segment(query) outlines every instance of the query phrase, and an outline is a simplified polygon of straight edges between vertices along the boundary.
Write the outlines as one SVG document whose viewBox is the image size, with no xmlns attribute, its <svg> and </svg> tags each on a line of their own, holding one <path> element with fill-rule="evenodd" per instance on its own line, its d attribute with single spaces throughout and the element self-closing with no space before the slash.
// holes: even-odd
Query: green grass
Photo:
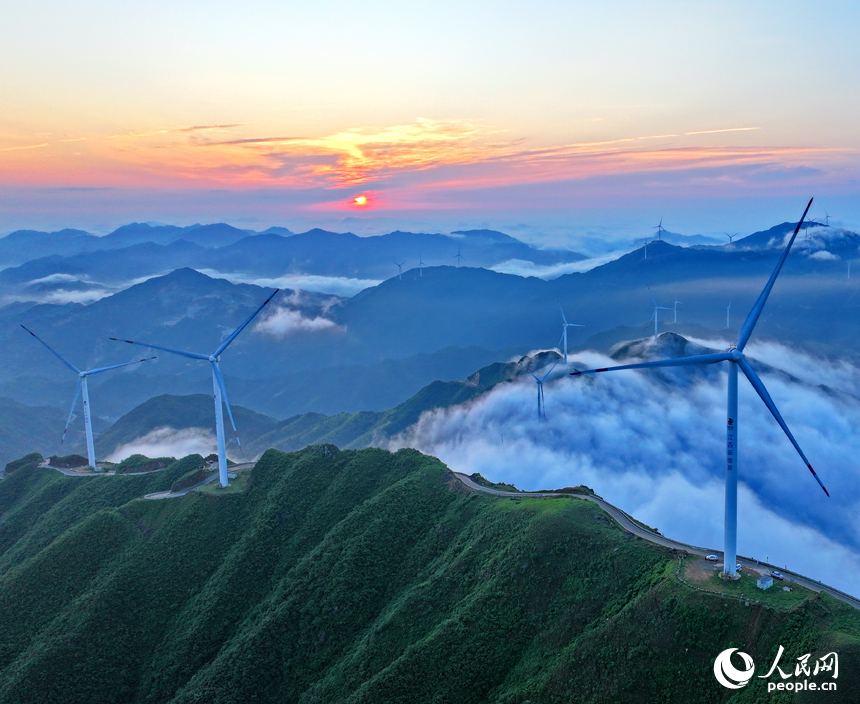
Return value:
<svg viewBox="0 0 860 704">
<path fill-rule="evenodd" d="M 694 586 L 715 593 L 729 596 L 744 602 L 763 604 L 771 608 L 783 609 L 787 610 L 795 608 L 802 602 L 816 597 L 817 593 L 796 584 L 774 580 L 773 586 L 766 590 L 758 588 L 756 582 L 757 578 L 741 571 L 740 579 L 734 581 L 721 579 L 718 569 L 715 569 L 706 582 L 686 581 Z M 683 580 L 686 576 L 686 570 L 691 562 L 703 562 L 703 558 L 691 556 L 685 559 L 679 574 Z M 782 586 L 791 586 L 793 591 L 788 592 L 783 591 Z"/>
<path fill-rule="evenodd" d="M 860 670 L 860 615 L 832 599 L 808 599 L 788 610 L 691 589 L 677 579 L 678 560 L 668 551 L 625 533 L 594 504 L 574 498 L 496 497 L 466 490 L 438 460 L 411 450 L 340 451 L 326 444 L 290 453 L 267 451 L 252 470 L 241 472 L 226 491 L 210 486 L 173 501 L 145 501 L 138 497 L 167 487 L 195 467 L 200 458 L 185 458 L 163 472 L 143 476 L 75 479 L 34 467 L 21 467 L 0 484 L 0 704 L 125 702 L 155 703 L 342 702 L 349 704 L 478 704 L 664 702 L 780 702 L 762 692 L 762 680 L 735 694 L 714 682 L 713 658 L 727 647 L 739 647 L 763 664 L 783 644 L 788 656 L 839 646 L 841 673 Z M 860 696 L 848 675 L 828 702 L 857 702 Z"/>
</svg>

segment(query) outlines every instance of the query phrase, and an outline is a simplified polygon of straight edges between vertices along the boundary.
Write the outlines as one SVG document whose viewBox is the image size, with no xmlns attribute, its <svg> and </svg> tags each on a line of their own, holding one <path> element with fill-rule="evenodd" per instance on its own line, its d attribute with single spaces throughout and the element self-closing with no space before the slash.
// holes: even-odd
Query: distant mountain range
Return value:
<svg viewBox="0 0 860 704">
<path fill-rule="evenodd" d="M 283 228 L 272 228 L 260 234 L 221 225 L 182 227 L 131 224 L 101 238 L 70 229 L 55 233 L 16 231 L 0 240 L 0 296 L 9 299 L 51 300 L 48 295 L 64 293 L 67 300 L 83 300 L 82 293 L 90 292 L 91 299 L 146 278 L 184 267 L 216 272 L 245 280 L 275 279 L 289 275 L 308 275 L 377 281 L 398 272 L 396 261 L 408 268 L 460 263 L 473 267 L 489 267 L 514 259 L 542 266 L 581 261 L 585 255 L 565 250 L 538 249 L 505 234 L 488 230 L 459 231 L 449 235 L 399 232 L 364 238 L 350 233 L 337 233 L 316 229 L 296 235 Z"/>
</svg>

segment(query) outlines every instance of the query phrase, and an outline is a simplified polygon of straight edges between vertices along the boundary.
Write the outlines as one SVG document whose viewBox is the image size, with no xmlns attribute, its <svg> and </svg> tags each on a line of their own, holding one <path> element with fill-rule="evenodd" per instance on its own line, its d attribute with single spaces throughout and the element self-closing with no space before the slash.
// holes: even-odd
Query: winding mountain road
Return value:
<svg viewBox="0 0 860 704">
<path fill-rule="evenodd" d="M 621 527 L 639 537 L 667 548 L 681 550 L 704 557 L 710 554 L 722 554 L 718 550 L 689 545 L 673 540 L 642 527 L 622 510 L 596 496 L 563 492 L 508 492 L 485 487 L 475 482 L 467 475 L 457 472 L 452 472 L 462 483 L 471 489 L 496 496 L 517 497 L 546 497 L 567 496 L 590 501 L 598 505 L 618 523 Z M 765 568 L 778 570 L 785 576 L 787 581 L 817 592 L 825 592 L 845 603 L 860 610 L 860 600 L 845 593 L 781 567 L 738 556 L 738 562 L 748 568 Z"/>
</svg>

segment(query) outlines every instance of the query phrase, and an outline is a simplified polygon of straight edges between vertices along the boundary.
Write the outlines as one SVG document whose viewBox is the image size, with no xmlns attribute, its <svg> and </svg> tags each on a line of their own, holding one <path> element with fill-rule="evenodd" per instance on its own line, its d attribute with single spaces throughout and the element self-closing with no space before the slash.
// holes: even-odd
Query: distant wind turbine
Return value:
<svg viewBox="0 0 860 704">
<path fill-rule="evenodd" d="M 227 395 L 225 384 L 219 366 L 219 357 L 225 350 L 280 290 L 276 289 L 249 317 L 222 342 L 215 352 L 209 355 L 173 349 L 146 343 L 110 337 L 112 340 L 159 350 L 189 358 L 209 362 L 211 367 L 213 382 L 216 422 L 216 429 L 219 469 L 219 479 L 222 487 L 228 486 L 228 479 L 223 416 L 223 406 L 226 406 L 228 414 L 238 445 L 241 446 Z"/>
<path fill-rule="evenodd" d="M 457 266 L 459 267 L 460 265 L 460 261 L 466 258 L 461 255 L 461 249 L 459 246 L 457 255 L 453 256 L 458 260 Z"/>
<path fill-rule="evenodd" d="M 563 321 L 563 331 L 562 335 L 564 348 L 564 365 L 567 365 L 567 352 L 568 348 L 567 339 L 567 327 L 584 327 L 584 325 L 578 324 L 572 324 L 568 323 L 564 314 L 563 309 L 559 301 L 558 301 Z"/>
<path fill-rule="evenodd" d="M 651 297 L 654 308 L 651 319 L 648 320 L 649 324 L 653 319 L 655 327 L 654 337 L 655 341 L 657 340 L 658 330 L 658 310 L 665 310 L 669 311 L 673 310 L 672 308 L 662 307 L 658 306 L 655 301 L 653 295 L 650 290 L 648 286 L 649 294 Z"/>
<path fill-rule="evenodd" d="M 657 231 L 658 236 L 658 240 L 661 240 L 661 233 L 666 230 L 663 228 L 662 223 L 663 216 L 661 215 L 660 221 L 658 225 L 653 227 L 652 229 L 656 229 Z"/>
<path fill-rule="evenodd" d="M 729 304 L 727 307 L 727 322 L 726 329 L 730 329 L 730 314 L 731 300 Z"/>
<path fill-rule="evenodd" d="M 421 255 L 419 255 L 419 265 L 418 263 L 419 269 L 419 277 L 423 279 L 423 267 L 426 266 L 423 262 Z"/>
<path fill-rule="evenodd" d="M 738 232 L 731 234 L 724 232 L 724 233 L 727 237 L 729 240 L 730 245 L 733 244 L 733 238 L 739 234 Z"/>
<path fill-rule="evenodd" d="M 675 300 L 674 303 L 674 323 L 677 323 L 677 305 L 679 304 L 683 305 L 683 303 L 679 301 Z"/>
<path fill-rule="evenodd" d="M 737 342 L 725 352 L 618 366 L 606 368 L 572 372 L 571 375 L 576 375 L 628 369 L 632 369 L 714 364 L 720 362 L 729 362 L 728 373 L 725 518 L 724 574 L 729 578 L 736 579 L 737 515 L 738 449 L 738 404 L 737 400 L 738 368 L 743 372 L 827 496 L 829 494 L 791 433 L 760 378 L 746 360 L 743 351 L 748 342 L 765 304 L 800 229 L 811 203 L 811 198 L 802 217 L 768 281 L 741 328 Z"/>
<path fill-rule="evenodd" d="M 546 419 L 544 394 L 543 387 L 544 382 L 557 364 L 556 362 L 540 379 L 530 370 L 528 370 L 530 375 L 534 378 L 537 384 L 538 398 L 538 419 Z"/>
<path fill-rule="evenodd" d="M 404 260 L 404 262 L 400 263 L 396 263 L 398 262 L 394 261 L 395 264 L 398 268 L 398 277 L 401 281 L 402 279 L 402 266 L 409 260 Z"/>
<path fill-rule="evenodd" d="M 825 213 L 826 213 L 825 218 L 825 226 L 829 227 L 829 215 L 826 210 Z"/>
<path fill-rule="evenodd" d="M 85 370 L 80 370 L 25 326 L 20 326 L 43 345 L 62 362 L 65 366 L 78 375 L 78 383 L 74 394 L 70 412 L 63 433 L 61 444 L 62 446 L 77 403 L 78 397 L 82 395 L 86 440 L 89 466 L 96 470 L 96 460 L 92 427 L 87 377 L 99 373 L 155 359 L 155 357 L 141 359 L 130 362 Z"/>
</svg>

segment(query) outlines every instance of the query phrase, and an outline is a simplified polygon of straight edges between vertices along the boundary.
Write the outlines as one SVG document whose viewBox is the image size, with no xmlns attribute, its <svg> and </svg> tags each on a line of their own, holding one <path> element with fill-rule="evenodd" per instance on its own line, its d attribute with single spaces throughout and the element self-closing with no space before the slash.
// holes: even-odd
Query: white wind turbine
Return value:
<svg viewBox="0 0 860 704">
<path fill-rule="evenodd" d="M 423 279 L 423 269 L 426 265 L 423 261 L 423 260 L 420 254 L 419 257 L 419 277 Z"/>
<path fill-rule="evenodd" d="M 738 408 L 737 401 L 738 367 L 741 370 L 782 429 L 797 452 L 827 496 L 829 494 L 791 433 L 762 381 L 746 360 L 743 351 L 748 342 L 765 304 L 812 202 L 812 198 L 769 279 L 742 326 L 737 343 L 725 352 L 581 371 L 572 372 L 571 376 L 617 370 L 711 364 L 728 361 L 727 428 L 725 514 L 724 572 L 730 578 L 736 578 L 737 538 L 738 427 Z"/>
<path fill-rule="evenodd" d="M 729 304 L 727 307 L 727 322 L 726 329 L 730 329 L 730 316 L 731 300 Z"/>
<path fill-rule="evenodd" d="M 457 267 L 459 267 L 462 259 L 466 259 L 461 254 L 461 247 L 458 247 L 458 253 L 452 258 L 456 258 L 458 260 Z"/>
<path fill-rule="evenodd" d="M 398 268 L 398 276 L 399 280 L 402 280 L 402 266 L 409 260 L 405 260 L 401 263 L 396 263 L 398 262 L 394 261 L 395 264 Z"/>
<path fill-rule="evenodd" d="M 672 308 L 662 307 L 658 306 L 655 301 L 648 286 L 649 294 L 651 297 L 654 308 L 651 319 L 648 320 L 649 324 L 653 319 L 655 326 L 654 337 L 655 341 L 657 340 L 658 330 L 658 310 L 665 310 L 669 311 L 673 310 Z"/>
<path fill-rule="evenodd" d="M 185 357 L 209 362 L 211 366 L 214 394 L 216 421 L 216 429 L 219 469 L 219 479 L 222 487 L 228 486 L 228 478 L 222 404 L 226 406 L 228 414 L 237 442 L 241 446 L 232 413 L 229 403 L 223 377 L 218 364 L 220 356 L 226 349 L 254 318 L 271 300 L 280 290 L 276 289 L 247 319 L 224 340 L 214 353 L 208 355 L 163 347 L 156 345 L 111 337 L 112 340 L 159 350 Z"/>
<path fill-rule="evenodd" d="M 557 361 L 540 379 L 530 370 L 528 370 L 530 375 L 534 378 L 537 384 L 537 388 L 538 394 L 537 398 L 538 404 L 538 418 L 546 420 L 544 395 L 543 388 L 543 383 L 557 364 Z"/>
<path fill-rule="evenodd" d="M 663 216 L 661 215 L 660 221 L 658 225 L 653 227 L 652 229 L 656 229 L 657 231 L 658 236 L 658 240 L 661 240 L 661 235 L 664 230 L 665 232 L 665 228 L 663 228 L 662 223 Z"/>
<path fill-rule="evenodd" d="M 583 327 L 586 325 L 576 324 L 572 324 L 568 323 L 564 314 L 560 301 L 558 301 L 563 321 L 563 332 L 562 334 L 564 350 L 564 365 L 567 365 L 567 352 L 568 348 L 567 339 L 567 327 Z"/>
<path fill-rule="evenodd" d="M 679 304 L 683 305 L 683 303 L 675 299 L 674 304 L 674 323 L 677 323 L 677 305 Z"/>
<path fill-rule="evenodd" d="M 156 357 L 140 359 L 130 362 L 85 370 L 80 370 L 56 351 L 29 329 L 21 325 L 23 329 L 41 343 L 67 367 L 78 375 L 78 383 L 74 394 L 70 412 L 63 433 L 61 444 L 62 446 L 77 403 L 78 397 L 82 396 L 84 415 L 85 431 L 89 466 L 96 470 L 96 462 L 88 389 L 87 376 L 147 361 Z"/>
</svg>

